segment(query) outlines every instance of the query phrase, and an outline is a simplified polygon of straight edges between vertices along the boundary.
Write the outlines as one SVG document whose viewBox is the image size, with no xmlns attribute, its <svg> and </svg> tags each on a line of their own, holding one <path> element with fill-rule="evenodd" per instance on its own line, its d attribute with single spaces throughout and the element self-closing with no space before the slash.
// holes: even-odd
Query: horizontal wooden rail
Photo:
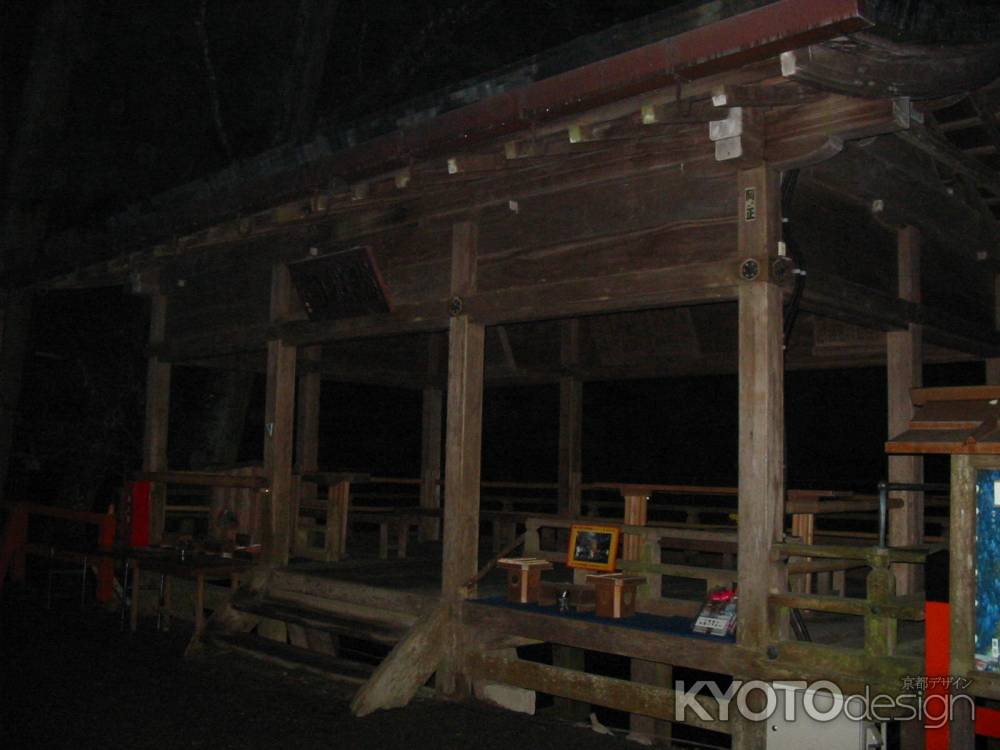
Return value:
<svg viewBox="0 0 1000 750">
<path fill-rule="evenodd" d="M 369 483 L 371 480 L 370 475 L 361 473 L 347 472 L 311 472 L 298 475 L 301 482 L 309 483 L 324 486 L 329 486 L 339 484 L 344 482 L 357 483 Z"/>
<path fill-rule="evenodd" d="M 409 485 L 419 487 L 422 483 L 419 478 L 413 478 L 391 477 L 372 476 L 362 480 L 354 480 L 355 482 L 369 484 L 380 484 Z"/>
<path fill-rule="evenodd" d="M 884 556 L 889 562 L 918 564 L 923 563 L 931 552 L 936 551 L 933 547 L 918 550 L 914 549 L 891 548 L 881 549 L 869 546 L 835 545 L 813 545 L 787 542 L 775 545 L 775 549 L 779 559 L 783 559 L 794 556 L 805 557 L 838 558 L 870 561 L 878 556 Z"/>
<path fill-rule="evenodd" d="M 167 484 L 196 485 L 210 487 L 229 487 L 253 489 L 265 489 L 268 485 L 267 478 L 255 476 L 242 476 L 219 473 L 180 471 L 164 471 L 162 472 L 141 472 L 137 474 L 138 479 Z"/>
<path fill-rule="evenodd" d="M 542 483 L 524 482 L 488 481 L 482 481 L 480 487 L 494 489 L 534 489 L 557 490 L 559 484 L 546 482 Z"/>
<path fill-rule="evenodd" d="M 873 603 L 866 599 L 814 594 L 771 594 L 770 601 L 775 604 L 796 609 L 860 616 L 876 614 L 881 616 L 907 620 L 920 621 L 924 620 L 924 602 L 922 597 L 898 597 L 893 601 L 881 603 Z"/>
<path fill-rule="evenodd" d="M 22 502 L 13 503 L 5 502 L 2 507 L 11 512 L 21 509 L 29 514 L 94 525 L 100 525 L 107 522 L 108 514 L 76 510 L 38 503 Z"/>
<path fill-rule="evenodd" d="M 675 691 L 669 688 L 650 685 L 527 661 L 512 657 L 471 653 L 468 658 L 468 667 L 474 678 L 488 680 L 619 710 L 645 715 L 664 720 L 675 720 Z M 717 720 L 703 721 L 690 709 L 685 714 L 685 723 L 715 732 L 732 733 L 730 722 L 718 720 L 719 706 L 715 701 L 698 696 L 694 698 L 710 716 L 714 716 Z"/>
<path fill-rule="evenodd" d="M 619 560 L 617 564 L 621 570 L 629 572 L 664 575 L 674 577 L 696 579 L 715 582 L 725 580 L 731 583 L 737 579 L 737 570 L 729 568 L 715 568 L 677 564 L 649 562 L 637 560 Z"/>
<path fill-rule="evenodd" d="M 813 573 L 834 572 L 844 571 L 867 566 L 867 562 L 860 560 L 853 560 L 833 558 L 811 560 L 792 560 L 787 563 L 786 570 L 789 575 Z"/>
<path fill-rule="evenodd" d="M 735 487 L 719 487 L 692 485 L 653 484 L 605 483 L 589 483 L 581 485 L 581 490 L 618 490 L 624 495 L 636 495 L 656 493 L 671 494 L 727 495 L 737 495 L 739 490 Z"/>
</svg>

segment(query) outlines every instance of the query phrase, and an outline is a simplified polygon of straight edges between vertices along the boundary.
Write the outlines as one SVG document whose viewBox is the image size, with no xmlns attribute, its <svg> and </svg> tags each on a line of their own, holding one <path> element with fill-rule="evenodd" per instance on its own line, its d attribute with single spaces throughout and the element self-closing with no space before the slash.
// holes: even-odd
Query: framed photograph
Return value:
<svg viewBox="0 0 1000 750">
<path fill-rule="evenodd" d="M 614 571 L 619 544 L 620 529 L 610 526 L 580 525 L 574 524 L 571 528 L 567 566 L 589 570 Z"/>
</svg>

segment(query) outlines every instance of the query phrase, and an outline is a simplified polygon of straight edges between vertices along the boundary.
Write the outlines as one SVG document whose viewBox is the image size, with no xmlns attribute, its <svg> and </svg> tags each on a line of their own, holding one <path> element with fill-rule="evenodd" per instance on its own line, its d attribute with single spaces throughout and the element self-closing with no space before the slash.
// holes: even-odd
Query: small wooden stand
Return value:
<svg viewBox="0 0 1000 750">
<path fill-rule="evenodd" d="M 537 603 L 541 586 L 541 571 L 552 569 L 552 563 L 546 560 L 535 558 L 504 558 L 497 561 L 498 566 L 508 571 L 508 578 L 507 595 L 508 601 L 519 603 Z"/>
<path fill-rule="evenodd" d="M 635 614 L 636 589 L 639 584 L 645 583 L 645 578 L 641 576 L 628 576 L 623 573 L 602 574 L 588 575 L 586 580 L 595 586 L 596 596 L 596 612 L 598 616 L 618 619 L 630 617 Z"/>
</svg>

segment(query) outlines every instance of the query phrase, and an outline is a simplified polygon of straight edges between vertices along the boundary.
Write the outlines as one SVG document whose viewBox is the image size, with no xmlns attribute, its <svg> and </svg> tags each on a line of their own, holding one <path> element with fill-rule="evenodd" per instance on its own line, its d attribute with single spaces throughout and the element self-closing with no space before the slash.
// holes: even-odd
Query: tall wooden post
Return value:
<svg viewBox="0 0 1000 750">
<path fill-rule="evenodd" d="M 442 580 L 442 594 L 444 601 L 453 603 L 451 637 L 439 676 L 438 688 L 445 694 L 454 694 L 462 689 L 456 678 L 461 669 L 461 634 L 457 624 L 463 585 L 477 573 L 481 464 L 482 416 L 485 328 L 463 313 L 450 318 L 449 330 L 447 420 L 445 440 L 445 501 Z M 476 274 L 477 225 L 469 220 L 454 225 L 452 247 L 452 294 L 459 298 L 474 291 Z"/>
<path fill-rule="evenodd" d="M 564 517 L 578 518 L 582 515 L 581 502 L 582 424 L 583 413 L 582 400 L 583 384 L 576 371 L 579 360 L 579 348 L 580 324 L 578 319 L 569 319 L 560 322 L 560 361 L 562 372 L 559 382 L 558 496 L 558 513 Z M 584 650 L 559 644 L 552 644 L 553 666 L 584 672 L 586 663 Z M 556 696 L 553 706 L 554 712 L 565 719 L 573 721 L 586 721 L 590 710 L 588 704 Z M 574 583 L 583 572 L 574 571 Z"/>
<path fill-rule="evenodd" d="M 768 605 L 769 593 L 786 591 L 782 566 L 772 561 L 772 549 L 783 533 L 784 505 L 783 302 L 781 290 L 767 280 L 779 237 L 779 192 L 777 175 L 765 166 L 740 171 L 738 179 L 740 215 L 738 233 L 740 259 L 753 260 L 754 264 L 743 263 L 744 281 L 739 290 L 738 317 L 739 376 L 738 533 L 739 646 L 762 653 L 782 627 Z M 733 748 L 737 750 L 764 747 L 766 724 L 738 719 L 734 723 Z"/>
<path fill-rule="evenodd" d="M 582 397 L 583 385 L 579 377 L 572 369 L 577 364 L 579 356 L 579 319 L 565 320 L 561 325 L 561 337 L 560 358 L 564 371 L 560 379 L 558 481 L 559 491 L 558 505 L 560 515 L 577 519 L 581 514 L 582 423 L 583 415 Z"/>
<path fill-rule="evenodd" d="M 972 457 L 968 455 L 952 455 L 950 478 L 949 571 L 949 588 L 950 626 L 949 631 L 950 675 L 964 677 L 974 670 L 974 653 L 976 614 L 975 600 L 976 594 L 976 472 Z M 974 721 L 966 700 L 959 700 L 954 704 L 955 710 L 949 721 L 949 747 L 953 750 L 972 750 L 976 747 Z"/>
<path fill-rule="evenodd" d="M 890 437 L 906 431 L 913 414 L 911 389 L 922 386 L 922 326 L 910 324 L 907 330 L 886 333 L 888 400 L 888 433 Z M 903 506 L 890 510 L 888 539 L 891 546 L 905 546 L 918 544 L 923 541 L 924 507 L 924 494 L 912 491 L 892 494 L 902 499 Z M 915 227 L 905 227 L 898 233 L 898 292 L 901 299 L 920 303 L 920 235 Z M 893 455 L 888 458 L 888 482 L 917 483 L 923 482 L 923 460 L 921 456 Z M 893 569 L 896 579 L 896 590 L 899 595 L 910 595 L 922 589 L 921 566 L 909 565 L 896 565 Z"/>
<path fill-rule="evenodd" d="M 296 348 L 276 339 L 268 342 L 264 448 L 265 473 L 269 482 L 269 502 L 265 504 L 264 537 L 266 560 L 273 565 L 287 565 L 290 547 L 291 519 L 293 480 L 293 441 L 296 381 Z M 276 264 L 272 270 L 270 314 L 273 323 L 289 319 L 293 308 L 294 293 L 287 267 L 283 264 Z"/>
<path fill-rule="evenodd" d="M 582 419 L 583 415 L 582 398 L 583 385 L 575 369 L 579 361 L 579 346 L 580 324 L 578 319 L 569 319 L 560 322 L 560 360 L 562 371 L 559 382 L 558 513 L 564 517 L 579 518 L 581 513 Z M 552 644 L 552 658 L 554 666 L 583 672 L 586 666 L 585 650 L 559 644 Z M 587 721 L 591 708 L 582 702 L 556 696 L 553 705 L 554 713 L 569 721 Z M 574 583 L 578 575 L 581 571 L 574 571 Z"/>
<path fill-rule="evenodd" d="M 167 471 L 167 457 L 171 380 L 171 365 L 154 355 L 149 358 L 147 368 L 143 458 L 143 470 L 149 472 Z M 152 485 L 150 500 L 150 542 L 155 545 L 161 542 L 165 526 L 166 504 L 166 485 L 158 482 Z M 156 346 L 164 341 L 168 302 L 166 295 L 155 293 L 150 296 L 150 346 Z"/>
<path fill-rule="evenodd" d="M 424 387 L 422 395 L 422 426 L 420 507 L 435 512 L 439 511 L 441 506 L 441 487 L 443 395 L 439 382 L 441 340 L 437 334 L 431 334 L 428 346 L 428 384 Z M 434 517 L 422 519 L 419 531 L 420 541 L 440 541 L 441 519 Z"/>
<path fill-rule="evenodd" d="M 319 422 L 322 376 L 319 368 L 322 358 L 322 346 L 311 346 L 303 349 L 301 357 L 304 371 L 298 374 L 296 415 L 295 420 L 295 464 L 300 475 L 318 471 Z M 297 534 L 299 509 L 303 501 L 316 501 L 318 488 L 315 484 L 299 481 L 293 487 L 293 492 L 297 493 L 297 497 L 292 498 L 290 513 L 290 549 L 294 551 L 298 543 Z M 327 516 L 328 537 L 338 535 L 330 533 L 331 519 Z"/>
<path fill-rule="evenodd" d="M 319 368 L 322 356 L 322 346 L 311 346 L 303 349 L 302 358 L 305 371 L 299 374 L 298 381 L 296 419 L 296 463 L 300 472 L 305 473 L 318 471 L 319 429 L 320 399 L 322 379 Z"/>
<path fill-rule="evenodd" d="M 630 678 L 632 682 L 670 688 L 672 684 L 673 669 L 672 665 L 633 658 L 630 661 Z M 662 744 L 668 744 L 671 737 L 671 723 L 639 714 L 630 714 L 630 733 L 645 738 L 653 739 Z M 624 494 L 624 521 L 626 525 L 645 526 L 647 521 L 649 494 Z M 660 551 L 658 545 L 651 545 L 645 538 L 625 534 L 622 549 L 622 559 L 627 560 L 641 560 L 644 554 L 649 555 L 651 551 L 657 558 L 646 560 L 658 564 Z M 647 576 L 648 584 L 653 590 L 650 596 L 655 599 L 662 595 L 662 577 L 657 575 Z"/>
</svg>

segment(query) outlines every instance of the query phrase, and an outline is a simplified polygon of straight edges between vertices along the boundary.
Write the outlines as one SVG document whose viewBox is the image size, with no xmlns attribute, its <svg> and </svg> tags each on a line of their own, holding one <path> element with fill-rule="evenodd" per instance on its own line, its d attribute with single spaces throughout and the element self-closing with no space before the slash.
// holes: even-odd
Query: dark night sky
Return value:
<svg viewBox="0 0 1000 750">
<path fill-rule="evenodd" d="M 170 187 L 224 167 L 229 162 L 214 121 L 202 48 L 195 25 L 203 0 L 125 2 L 110 0 L 41 0 L 0 5 L 1 162 L 4 166 L 5 207 L 46 208 L 43 233 L 95 222 Z M 105 491 L 139 464 L 146 315 L 142 301 L 116 289 L 47 295 L 36 304 L 14 460 L 15 494 L 65 493 L 70 485 L 85 483 Z M 337 123 L 484 72 L 596 30 L 664 8 L 671 3 L 648 0 L 537 0 L 530 2 L 435 0 L 419 3 L 359 0 L 338 3 L 317 108 L 320 119 Z M 585 389 L 584 473 L 587 480 L 735 482 L 737 417 L 735 376 L 703 378 L 588 384 Z M 790 373 L 786 379 L 790 483 L 871 489 L 884 472 L 885 376 L 881 368 L 846 371 Z M 235 158 L 248 157 L 276 143 L 298 3 L 269 0 L 207 0 L 205 26 L 218 83 L 220 117 Z M 415 477 L 419 458 L 419 393 L 327 384 L 323 393 L 326 468 L 355 468 Z M 490 389 L 485 403 L 484 474 L 486 479 L 555 480 L 558 394 L 554 387 Z M 38 57 L 38 43 L 53 42 L 52 28 L 60 29 L 52 54 L 61 57 L 47 102 L 61 102 L 34 135 L 19 176 L 12 171 Z M 196 431 L 202 404 L 193 385 L 205 376 L 179 368 L 174 397 L 178 433 Z M 927 368 L 927 384 L 981 383 L 981 363 Z M 252 458 L 259 440 L 262 404 L 259 388 L 248 422 L 244 458 Z M 171 454 L 182 465 L 188 448 L 179 437 Z M 52 9 L 69 14 L 54 26 Z"/>
</svg>

